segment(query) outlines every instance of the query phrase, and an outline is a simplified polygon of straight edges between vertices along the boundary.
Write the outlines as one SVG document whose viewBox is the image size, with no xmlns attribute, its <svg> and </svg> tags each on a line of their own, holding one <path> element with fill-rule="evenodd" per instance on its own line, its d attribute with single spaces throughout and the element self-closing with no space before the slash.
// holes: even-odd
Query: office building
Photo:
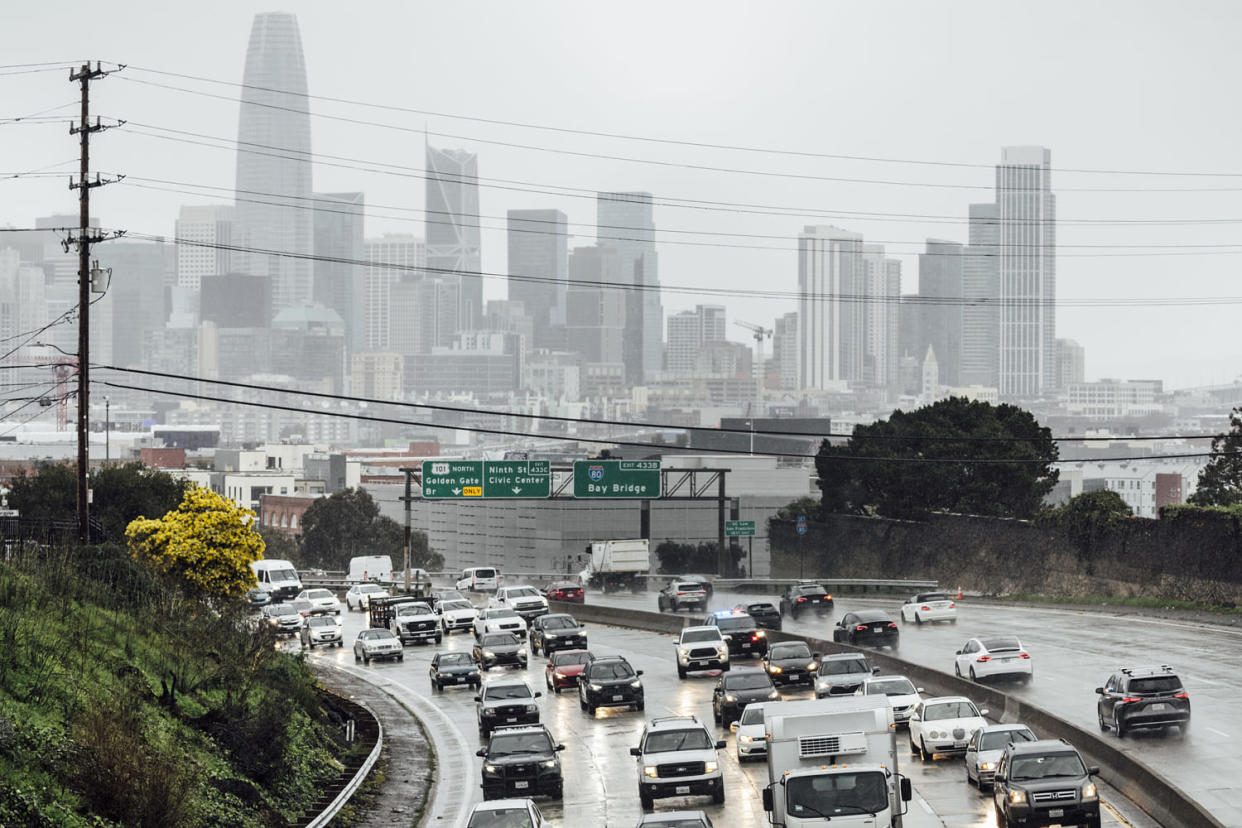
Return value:
<svg viewBox="0 0 1242 828">
<path fill-rule="evenodd" d="M 475 328 L 483 312 L 480 240 L 477 155 L 461 150 L 436 149 L 428 145 L 426 149 L 426 203 L 425 208 L 427 263 L 430 274 L 459 283 L 456 330 Z"/>
<path fill-rule="evenodd" d="M 772 370 L 778 375 L 778 389 L 783 390 L 796 390 L 798 386 L 798 312 L 790 312 L 776 318 L 773 329 L 772 344 Z"/>
<path fill-rule="evenodd" d="M 862 294 L 861 235 L 830 226 L 808 226 L 799 237 L 799 296 L 798 300 L 799 372 L 799 389 L 838 389 L 846 381 L 856 381 L 862 376 L 863 354 L 862 341 L 865 323 L 865 304 L 847 299 Z"/>
<path fill-rule="evenodd" d="M 424 278 L 404 278 L 391 286 L 388 310 L 389 349 L 406 357 L 407 368 L 413 356 L 431 354 L 435 348 L 449 347 L 458 331 L 460 282 L 456 279 L 435 276 Z"/>
<path fill-rule="evenodd" d="M 145 364 L 147 335 L 164 327 L 167 316 L 165 284 L 172 279 L 177 267 L 178 251 L 174 246 L 160 243 L 114 240 L 96 248 L 100 266 L 111 270 L 108 292 L 111 303 L 111 346 L 113 363 L 122 366 L 141 366 Z"/>
<path fill-rule="evenodd" d="M 861 255 L 863 295 L 860 303 L 863 307 L 863 337 L 862 341 L 863 363 L 860 379 L 862 384 L 875 388 L 897 387 L 898 383 L 898 345 L 900 310 L 901 267 L 898 260 L 887 258 L 882 245 L 864 244 Z"/>
<path fill-rule="evenodd" d="M 220 275 L 231 271 L 231 252 L 228 248 L 233 244 L 234 207 L 225 205 L 181 206 L 175 225 L 176 247 L 176 267 L 175 282 L 178 286 L 197 291 L 204 276 Z"/>
<path fill-rule="evenodd" d="M 530 347 L 547 348 L 554 343 L 554 326 L 563 326 L 565 314 L 565 296 L 568 285 L 568 235 L 567 216 L 562 211 L 553 209 L 508 210 L 508 298 L 523 304 L 533 323 L 535 337 Z"/>
<path fill-rule="evenodd" d="M 273 320 L 270 333 L 271 350 L 270 371 L 293 378 L 296 387 L 310 388 L 316 385 L 325 392 L 339 394 L 344 392 L 345 352 L 345 324 L 336 311 L 318 304 L 282 310 Z"/>
<path fill-rule="evenodd" d="M 627 383 L 635 386 L 648 381 L 663 368 L 663 311 L 659 289 L 658 258 L 655 247 L 655 231 L 652 194 L 645 192 L 606 192 L 597 194 L 597 241 L 599 245 L 616 249 L 620 259 L 620 280 L 635 288 L 626 292 L 625 362 Z"/>
<path fill-rule="evenodd" d="M 665 352 L 666 370 L 673 374 L 685 375 L 695 372 L 700 349 L 705 343 L 725 341 L 726 309 L 722 305 L 697 305 L 693 311 L 683 311 L 669 316 L 667 320 L 667 342 Z"/>
<path fill-rule="evenodd" d="M 241 249 L 233 256 L 232 268 L 249 275 L 266 278 L 271 282 L 268 321 L 281 309 L 313 301 L 313 212 L 308 208 L 312 191 L 311 133 L 307 102 L 306 72 L 296 15 L 274 11 L 255 15 L 247 50 L 239 114 L 234 237 Z"/>
<path fill-rule="evenodd" d="M 351 395 L 361 399 L 373 399 L 396 400 L 401 398 L 403 386 L 404 357 L 397 353 L 381 353 L 369 352 L 353 354 L 351 358 Z"/>
<path fill-rule="evenodd" d="M 365 203 L 363 192 L 314 193 L 313 233 L 315 256 L 313 264 L 314 301 L 337 312 L 344 322 L 346 346 L 351 353 L 365 350 L 365 266 L 360 263 L 365 257 L 364 229 Z"/>
<path fill-rule="evenodd" d="M 1056 386 L 1058 390 L 1065 390 L 1069 385 L 1085 382 L 1085 348 L 1073 339 L 1057 339 L 1058 380 Z"/>
<path fill-rule="evenodd" d="M 962 269 L 962 327 L 959 384 L 997 387 L 999 382 L 1000 316 L 998 304 L 1000 296 L 999 268 L 1000 220 L 996 204 L 972 204 L 969 208 L 969 245 L 963 250 Z"/>
<path fill-rule="evenodd" d="M 569 350 L 580 354 L 585 364 L 600 363 L 610 365 L 624 365 L 624 338 L 626 330 L 626 290 L 601 285 L 616 285 L 621 278 L 622 257 L 612 247 L 592 246 L 575 248 L 569 258 L 570 281 L 567 292 L 567 316 L 566 325 Z"/>
<path fill-rule="evenodd" d="M 391 292 L 394 285 L 400 282 L 415 283 L 423 277 L 427 261 L 427 248 L 423 240 L 408 234 L 386 234 L 381 237 L 368 239 L 364 243 L 364 258 L 367 263 L 364 270 L 363 343 L 368 351 L 394 351 L 405 353 L 393 344 L 391 329 Z"/>
<path fill-rule="evenodd" d="M 903 318 L 903 333 L 910 331 L 910 338 L 903 340 L 902 350 L 912 355 L 923 354 L 930 345 L 936 354 L 940 382 L 953 387 L 959 383 L 962 346 L 963 312 L 963 245 L 953 241 L 927 239 L 924 252 L 919 255 L 919 293 L 907 298 L 903 305 L 908 312 Z"/>
</svg>

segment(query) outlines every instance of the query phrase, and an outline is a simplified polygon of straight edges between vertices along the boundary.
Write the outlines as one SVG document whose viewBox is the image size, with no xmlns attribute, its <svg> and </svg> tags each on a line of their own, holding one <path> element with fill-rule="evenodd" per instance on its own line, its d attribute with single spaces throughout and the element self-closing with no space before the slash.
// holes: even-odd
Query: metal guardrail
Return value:
<svg viewBox="0 0 1242 828">
<path fill-rule="evenodd" d="M 349 782 L 345 785 L 327 807 L 305 824 L 305 828 L 323 828 L 331 822 L 357 791 L 366 779 L 380 756 L 383 746 L 383 727 L 377 715 L 362 703 L 338 697 L 338 702 L 358 707 L 374 720 L 376 728 L 376 739 L 373 748 Z"/>
</svg>

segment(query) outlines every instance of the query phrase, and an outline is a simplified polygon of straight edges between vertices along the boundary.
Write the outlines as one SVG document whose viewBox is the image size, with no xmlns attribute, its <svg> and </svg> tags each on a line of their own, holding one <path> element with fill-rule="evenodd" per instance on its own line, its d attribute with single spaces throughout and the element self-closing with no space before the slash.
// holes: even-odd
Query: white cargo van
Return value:
<svg viewBox="0 0 1242 828">
<path fill-rule="evenodd" d="M 390 584 L 393 580 L 393 566 L 390 556 L 384 555 L 371 555 L 351 558 L 346 580 L 350 583 L 358 583 L 366 581 L 378 581 Z"/>
<path fill-rule="evenodd" d="M 495 592 L 503 582 L 503 578 L 496 567 L 473 567 L 463 570 L 461 577 L 456 581 L 456 589 L 480 592 L 488 591 Z"/>
<path fill-rule="evenodd" d="M 258 582 L 258 588 L 270 594 L 273 602 L 277 602 L 292 599 L 301 592 L 303 588 L 296 569 L 290 561 L 275 559 L 266 559 L 251 562 L 251 567 Z"/>
</svg>

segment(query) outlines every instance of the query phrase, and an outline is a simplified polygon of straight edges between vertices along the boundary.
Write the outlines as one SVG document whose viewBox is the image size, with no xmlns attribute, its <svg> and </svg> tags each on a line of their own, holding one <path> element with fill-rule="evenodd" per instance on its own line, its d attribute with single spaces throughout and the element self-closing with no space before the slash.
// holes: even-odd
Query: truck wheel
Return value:
<svg viewBox="0 0 1242 828">
<path fill-rule="evenodd" d="M 435 642 L 437 645 L 442 643 L 442 634 L 438 633 L 435 637 Z"/>
<path fill-rule="evenodd" d="M 725 801 L 725 788 L 724 790 L 723 780 L 719 780 L 712 796 L 713 802 L 716 804 L 723 804 Z"/>
<path fill-rule="evenodd" d="M 552 799 L 557 800 L 563 800 L 563 782 L 551 787 L 549 794 Z"/>
<path fill-rule="evenodd" d="M 640 700 L 635 704 L 635 708 L 636 712 L 643 712 L 645 709 L 645 700 Z"/>
<path fill-rule="evenodd" d="M 640 805 L 643 810 L 651 810 L 654 805 L 654 798 L 651 796 L 640 792 Z"/>
<path fill-rule="evenodd" d="M 687 670 L 683 667 L 679 665 L 677 669 L 678 669 L 678 673 L 679 679 L 685 679 L 687 676 Z"/>
</svg>

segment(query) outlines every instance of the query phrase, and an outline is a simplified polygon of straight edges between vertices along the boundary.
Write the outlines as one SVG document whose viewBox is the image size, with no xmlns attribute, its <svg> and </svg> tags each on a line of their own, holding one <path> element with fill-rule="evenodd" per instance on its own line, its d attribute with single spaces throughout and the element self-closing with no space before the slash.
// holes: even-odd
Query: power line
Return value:
<svg viewBox="0 0 1242 828">
<path fill-rule="evenodd" d="M 591 130 L 473 116 L 319 95 L 251 84 L 239 83 L 130 65 L 133 71 L 272 93 L 298 98 L 344 104 L 386 111 L 565 134 L 616 139 L 700 149 L 709 149 L 808 158 L 973 169 L 995 169 L 997 163 L 959 162 L 846 154 L 706 142 Z M 1242 177 L 1241 172 L 1166 171 L 1051 167 L 1051 171 L 1057 173 L 1179 177 Z M 164 88 L 202 94 L 182 87 L 164 86 Z"/>
</svg>

